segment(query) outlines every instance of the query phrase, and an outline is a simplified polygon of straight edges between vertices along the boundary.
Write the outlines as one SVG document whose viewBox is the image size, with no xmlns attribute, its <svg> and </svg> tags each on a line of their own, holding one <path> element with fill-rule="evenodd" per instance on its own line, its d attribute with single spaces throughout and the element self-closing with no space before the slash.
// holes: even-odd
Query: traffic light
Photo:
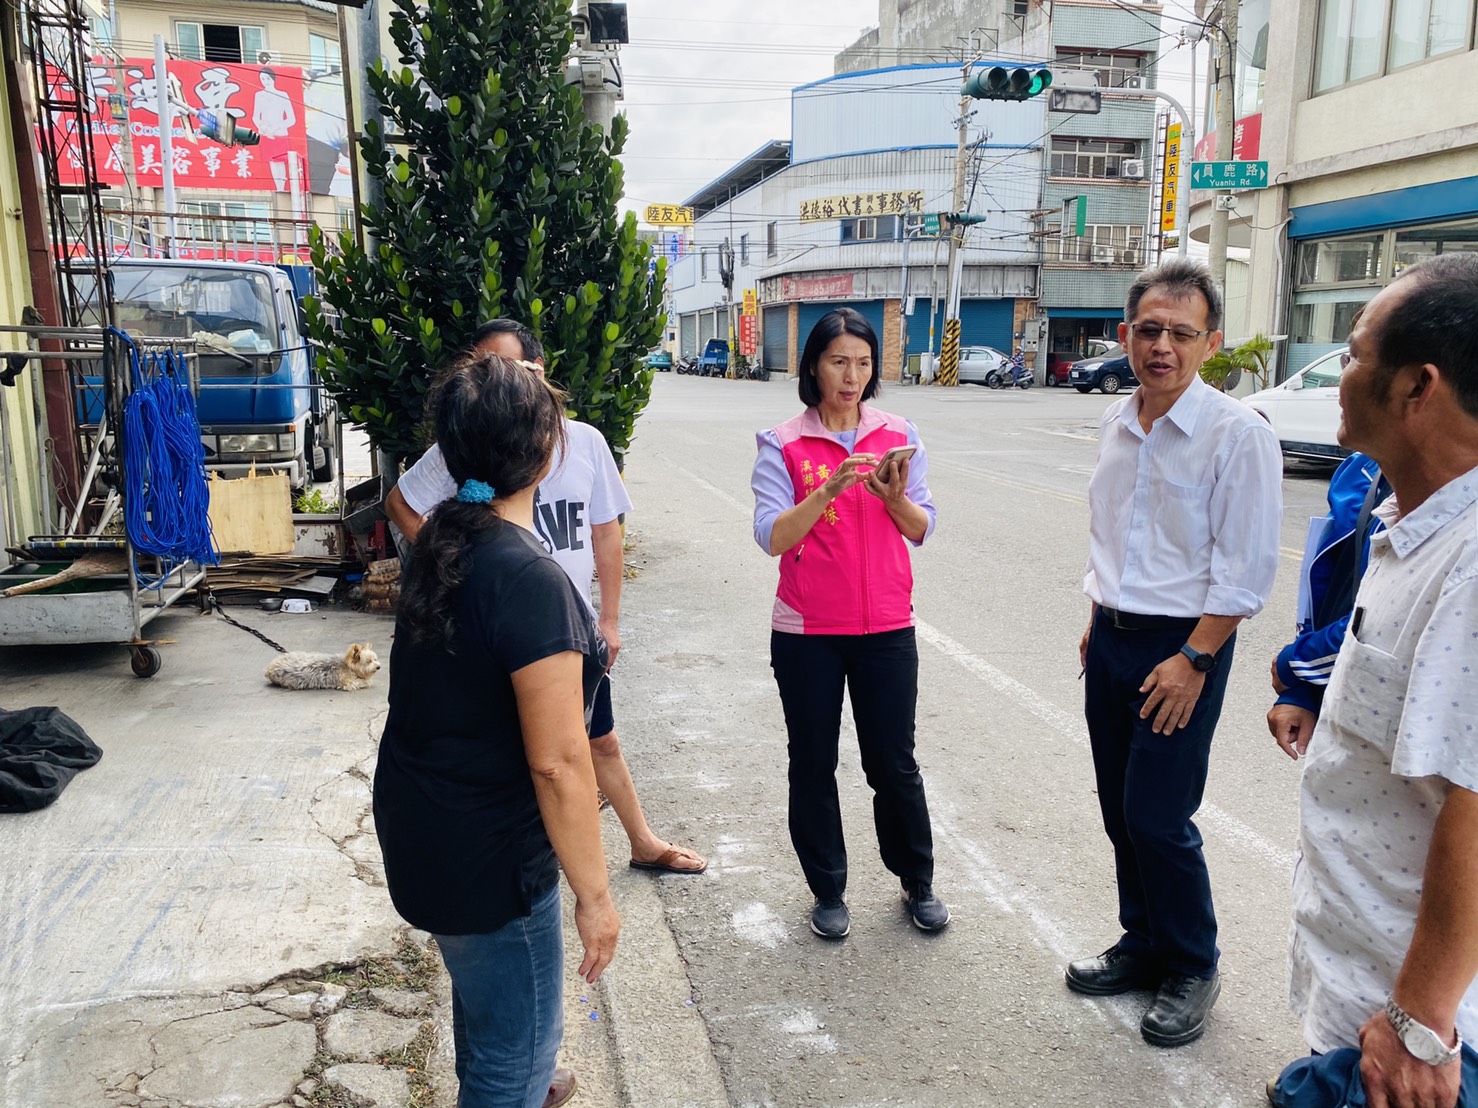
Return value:
<svg viewBox="0 0 1478 1108">
<path fill-rule="evenodd" d="M 260 144 L 260 135 L 250 128 L 238 125 L 235 120 L 228 112 L 209 109 L 201 109 L 196 113 L 199 124 L 199 133 L 204 137 L 226 146 L 247 146 Z"/>
<path fill-rule="evenodd" d="M 1044 66 L 1009 68 L 1001 65 L 973 70 L 962 88 L 962 95 L 977 99 L 1020 101 L 1032 98 L 1049 89 L 1052 83 L 1051 69 Z"/>
<path fill-rule="evenodd" d="M 947 218 L 951 225 L 969 225 L 982 224 L 988 222 L 988 216 L 982 214 L 960 213 L 950 213 Z"/>
</svg>

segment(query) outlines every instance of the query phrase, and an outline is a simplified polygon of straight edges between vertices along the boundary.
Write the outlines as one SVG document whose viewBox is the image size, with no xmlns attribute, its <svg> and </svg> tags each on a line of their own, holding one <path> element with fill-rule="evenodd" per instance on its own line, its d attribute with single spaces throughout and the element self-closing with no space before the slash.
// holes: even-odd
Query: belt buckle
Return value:
<svg viewBox="0 0 1478 1108">
<path fill-rule="evenodd" d="M 1121 621 L 1122 612 L 1118 609 L 1110 609 L 1112 612 L 1112 622 L 1115 629 L 1124 630 L 1129 630 Z"/>
</svg>

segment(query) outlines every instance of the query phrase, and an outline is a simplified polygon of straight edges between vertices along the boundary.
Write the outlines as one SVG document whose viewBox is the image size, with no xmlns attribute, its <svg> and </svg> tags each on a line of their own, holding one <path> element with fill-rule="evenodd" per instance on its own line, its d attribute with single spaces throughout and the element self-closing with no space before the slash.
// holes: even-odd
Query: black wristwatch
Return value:
<svg viewBox="0 0 1478 1108">
<path fill-rule="evenodd" d="M 1186 656 L 1191 662 L 1195 670 L 1204 673 L 1209 672 L 1215 665 L 1215 655 L 1208 653 L 1199 652 L 1188 643 L 1180 647 L 1180 653 Z"/>
</svg>

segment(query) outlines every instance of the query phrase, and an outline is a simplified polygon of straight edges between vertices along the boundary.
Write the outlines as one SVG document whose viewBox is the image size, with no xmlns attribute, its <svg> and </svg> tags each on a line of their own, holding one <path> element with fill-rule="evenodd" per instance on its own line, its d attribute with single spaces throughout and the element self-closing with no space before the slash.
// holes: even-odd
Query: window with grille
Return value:
<svg viewBox="0 0 1478 1108">
<path fill-rule="evenodd" d="M 778 253 L 778 226 L 777 222 L 771 222 L 767 224 L 766 237 L 766 243 L 767 257 L 776 257 Z"/>
<path fill-rule="evenodd" d="M 1117 88 L 1132 87 L 1131 79 L 1140 79 L 1143 73 L 1145 56 L 1139 53 L 1127 52 L 1109 52 L 1063 49 L 1057 50 L 1057 62 L 1059 67 L 1097 73 L 1100 88 Z"/>
<path fill-rule="evenodd" d="M 739 259 L 741 264 L 747 265 L 749 262 L 749 236 L 747 233 L 740 236 L 740 242 Z"/>
<path fill-rule="evenodd" d="M 1124 160 L 1138 158 L 1139 142 L 1132 140 L 1080 137 L 1054 137 L 1052 141 L 1051 175 L 1055 177 L 1118 179 L 1122 177 L 1122 164 Z"/>
<path fill-rule="evenodd" d="M 1046 261 L 1053 262 L 1136 266 L 1144 266 L 1144 225 L 1087 224 L 1082 236 L 1064 238 L 1060 233 L 1060 223 L 1054 222 L 1047 225 Z"/>
</svg>

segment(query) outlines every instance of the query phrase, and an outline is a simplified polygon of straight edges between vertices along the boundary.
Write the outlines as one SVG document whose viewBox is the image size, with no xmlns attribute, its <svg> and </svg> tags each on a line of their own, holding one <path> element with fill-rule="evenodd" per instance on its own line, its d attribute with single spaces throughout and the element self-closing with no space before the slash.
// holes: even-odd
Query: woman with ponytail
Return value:
<svg viewBox="0 0 1478 1108">
<path fill-rule="evenodd" d="M 576 897 L 576 925 L 584 948 L 579 975 L 593 983 L 613 957 L 620 921 L 609 895 L 586 724 L 591 698 L 605 668 L 605 646 L 582 596 L 533 534 L 533 495 L 564 435 L 561 397 L 525 364 L 485 353 L 459 361 L 439 381 L 427 400 L 445 462 L 459 489 L 421 528 L 403 585 L 390 668 L 389 709 L 375 774 L 374 815 L 392 901 L 407 922 L 434 935 L 451 978 L 459 1108 L 538 1108 L 563 1103 L 574 1091 L 573 1075 L 554 1066 L 562 1034 L 562 935 L 558 875 L 561 866 Z"/>
</svg>

